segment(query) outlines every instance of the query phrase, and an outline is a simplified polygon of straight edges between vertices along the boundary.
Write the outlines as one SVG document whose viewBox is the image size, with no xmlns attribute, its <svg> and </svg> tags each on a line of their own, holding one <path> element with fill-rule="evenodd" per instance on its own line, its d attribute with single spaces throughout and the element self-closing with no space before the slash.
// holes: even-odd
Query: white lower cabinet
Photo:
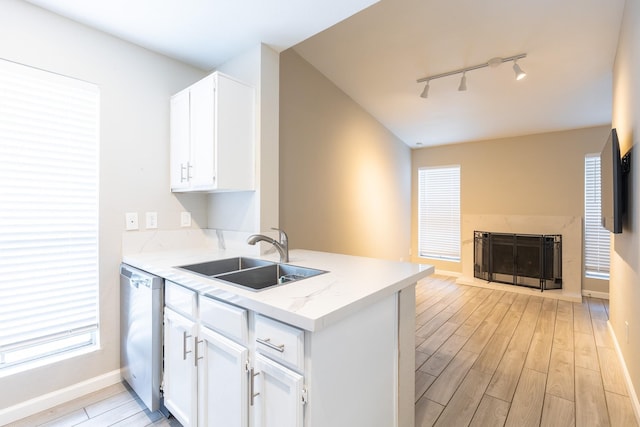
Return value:
<svg viewBox="0 0 640 427">
<path fill-rule="evenodd" d="M 184 427 L 194 426 L 248 427 L 248 422 L 248 349 L 201 325 L 165 307 L 164 399 L 166 407 Z"/>
<path fill-rule="evenodd" d="M 198 361 L 198 426 L 248 427 L 248 374 L 247 369 L 248 349 L 205 327 L 201 327 L 198 335 L 199 343 L 199 356 L 203 358 Z"/>
<path fill-rule="evenodd" d="M 163 385 L 165 406 L 184 427 L 197 425 L 197 372 L 194 361 L 194 346 L 197 324 L 193 321 L 165 307 L 164 326 L 164 374 Z"/>
<path fill-rule="evenodd" d="M 240 307 L 202 295 L 167 281 L 165 287 L 164 397 L 166 406 L 184 427 L 411 427 L 414 389 L 413 374 L 413 349 L 413 321 L 415 317 L 415 304 L 401 305 L 396 293 L 318 330 L 306 331 Z M 401 358 L 407 366 L 406 375 L 398 369 Z M 403 397 L 403 406 L 399 405 L 399 387 Z"/>
<path fill-rule="evenodd" d="M 257 353 L 255 358 L 254 387 L 254 406 L 253 411 L 255 427 L 303 427 L 303 416 L 304 402 L 302 397 L 304 392 L 304 380 L 303 376 Z"/>
</svg>

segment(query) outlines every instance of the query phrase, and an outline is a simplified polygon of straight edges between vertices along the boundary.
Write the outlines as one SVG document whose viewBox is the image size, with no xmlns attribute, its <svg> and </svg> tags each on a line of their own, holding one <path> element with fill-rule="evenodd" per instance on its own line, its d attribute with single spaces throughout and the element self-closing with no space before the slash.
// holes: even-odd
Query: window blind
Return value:
<svg viewBox="0 0 640 427">
<path fill-rule="evenodd" d="M 423 257 L 457 261 L 460 261 L 460 165 L 444 167 L 422 168 L 418 170 L 419 178 L 419 256 Z"/>
<path fill-rule="evenodd" d="M 98 322 L 98 151 L 99 129 L 99 89 L 93 84 L 0 59 L 0 368 L 97 343 Z"/>
<path fill-rule="evenodd" d="M 584 229 L 585 275 L 589 277 L 609 279 L 610 252 L 610 235 L 608 231 L 601 226 L 601 200 L 600 177 L 600 158 L 598 154 L 594 154 L 585 156 L 585 212 Z"/>
</svg>

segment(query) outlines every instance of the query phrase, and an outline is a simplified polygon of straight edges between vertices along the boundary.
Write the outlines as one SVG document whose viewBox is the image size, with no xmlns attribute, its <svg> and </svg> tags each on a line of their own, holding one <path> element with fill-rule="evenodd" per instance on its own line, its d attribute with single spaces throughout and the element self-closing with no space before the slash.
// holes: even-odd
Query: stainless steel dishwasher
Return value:
<svg viewBox="0 0 640 427">
<path fill-rule="evenodd" d="M 163 312 L 163 279 L 122 263 L 120 267 L 121 339 L 121 375 L 150 410 L 155 411 L 160 409 L 160 392 L 162 369 L 162 334 Z"/>
</svg>

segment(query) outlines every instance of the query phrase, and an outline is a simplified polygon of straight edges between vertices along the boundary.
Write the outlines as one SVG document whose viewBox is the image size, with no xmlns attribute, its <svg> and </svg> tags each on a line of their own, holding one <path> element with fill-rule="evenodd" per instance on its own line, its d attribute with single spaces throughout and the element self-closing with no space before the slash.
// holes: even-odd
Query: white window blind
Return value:
<svg viewBox="0 0 640 427">
<path fill-rule="evenodd" d="M 99 96 L 96 85 L 0 59 L 0 369 L 84 346 L 96 344 L 98 324 L 98 182 Z"/>
<path fill-rule="evenodd" d="M 423 257 L 457 261 L 460 261 L 460 165 L 444 167 L 424 168 L 419 169 L 419 256 Z"/>
<path fill-rule="evenodd" d="M 593 155 L 587 155 L 585 158 L 585 209 L 584 232 L 585 270 L 585 275 L 589 277 L 609 279 L 610 252 L 610 233 L 601 226 L 601 201 L 600 178 L 600 158 L 598 154 Z"/>
</svg>

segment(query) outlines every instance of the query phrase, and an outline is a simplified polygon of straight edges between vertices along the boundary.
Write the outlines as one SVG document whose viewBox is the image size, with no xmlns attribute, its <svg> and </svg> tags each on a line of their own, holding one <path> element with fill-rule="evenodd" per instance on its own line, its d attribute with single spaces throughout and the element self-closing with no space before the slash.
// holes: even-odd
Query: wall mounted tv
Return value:
<svg viewBox="0 0 640 427">
<path fill-rule="evenodd" d="M 612 129 L 600 155 L 601 167 L 601 219 L 603 227 L 613 233 L 622 233 L 622 219 L 624 211 L 623 192 L 623 170 L 619 144 L 616 129 Z"/>
</svg>

